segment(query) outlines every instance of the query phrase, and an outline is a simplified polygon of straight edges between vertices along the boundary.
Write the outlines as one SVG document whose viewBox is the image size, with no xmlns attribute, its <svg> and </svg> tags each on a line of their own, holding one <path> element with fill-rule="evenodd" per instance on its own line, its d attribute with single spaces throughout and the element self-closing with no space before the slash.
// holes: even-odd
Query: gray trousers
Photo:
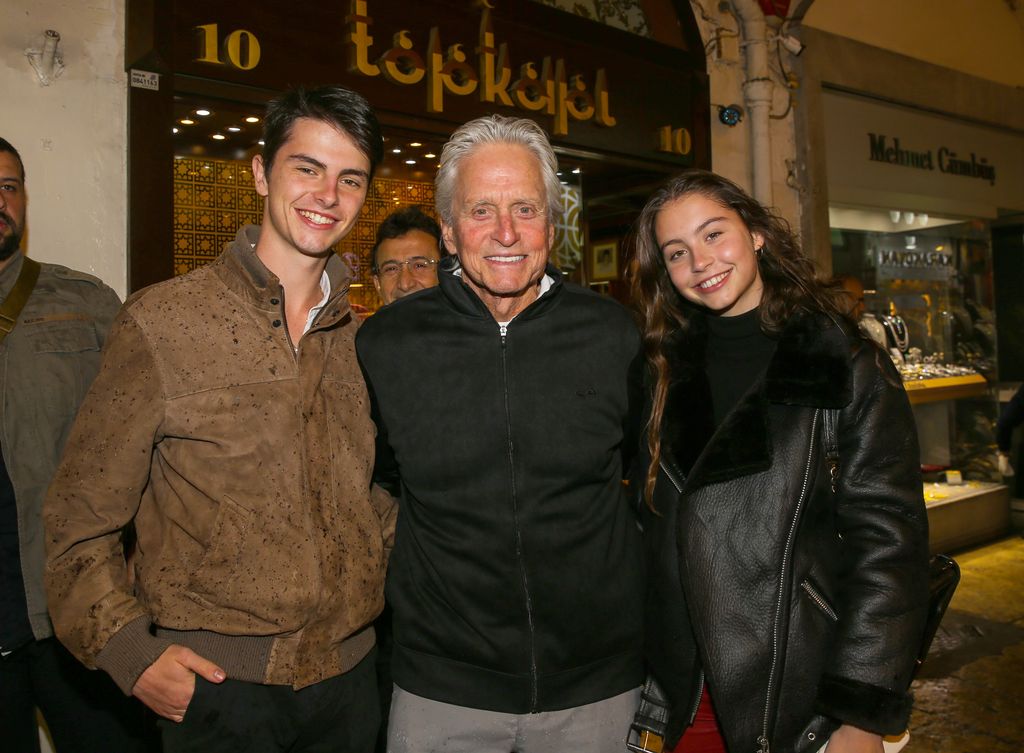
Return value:
<svg viewBox="0 0 1024 753">
<path fill-rule="evenodd" d="M 388 735 L 387 753 L 624 753 L 626 740 L 639 700 L 640 688 L 594 703 L 559 711 L 517 715 L 469 708 L 431 700 L 406 692 L 396 685 L 393 694 Z"/>
</svg>

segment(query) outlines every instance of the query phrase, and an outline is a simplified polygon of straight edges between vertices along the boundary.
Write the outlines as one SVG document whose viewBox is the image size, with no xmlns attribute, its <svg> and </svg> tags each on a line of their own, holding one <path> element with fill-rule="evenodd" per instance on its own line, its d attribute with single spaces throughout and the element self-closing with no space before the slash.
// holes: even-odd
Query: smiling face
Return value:
<svg viewBox="0 0 1024 753">
<path fill-rule="evenodd" d="M 508 321 L 524 309 L 537 297 L 538 284 L 544 273 L 554 235 L 554 226 L 549 222 L 545 188 L 537 158 L 524 146 L 492 143 L 480 146 L 463 159 L 459 167 L 453 204 L 453 225 L 442 224 L 445 246 L 459 257 L 464 281 L 481 299 L 498 322 Z"/>
<path fill-rule="evenodd" d="M 436 262 L 441 258 L 438 245 L 433 236 L 421 230 L 413 229 L 398 237 L 381 241 L 376 254 L 378 272 L 373 275 L 374 284 L 383 304 L 387 305 L 400 298 L 422 289 L 436 286 L 438 282 Z"/>
<path fill-rule="evenodd" d="M 11 258 L 19 248 L 25 225 L 26 204 L 22 171 L 20 163 L 13 153 L 0 151 L 0 269 Z"/>
<path fill-rule="evenodd" d="M 269 175 L 265 172 L 262 156 L 252 159 L 256 191 L 265 198 L 263 225 L 256 252 L 273 271 L 273 263 L 285 263 L 297 255 L 326 259 L 332 246 L 347 235 L 355 223 L 365 200 L 369 182 L 370 161 L 349 136 L 325 122 L 309 118 L 300 118 L 294 122 L 289 136 L 277 152 Z"/>
<path fill-rule="evenodd" d="M 655 236 L 673 285 L 685 299 L 709 309 L 715 315 L 735 316 L 751 311 L 759 305 L 764 290 L 757 262 L 757 252 L 763 245 L 763 237 L 758 233 L 752 233 L 736 212 L 701 194 L 693 193 L 667 203 L 659 212 L 655 221 Z"/>
</svg>

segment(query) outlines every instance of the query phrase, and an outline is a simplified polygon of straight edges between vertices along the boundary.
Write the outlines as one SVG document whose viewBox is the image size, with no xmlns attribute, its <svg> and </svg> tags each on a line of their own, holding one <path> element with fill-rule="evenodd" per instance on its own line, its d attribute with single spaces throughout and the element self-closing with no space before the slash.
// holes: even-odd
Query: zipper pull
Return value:
<svg viewBox="0 0 1024 753">
<path fill-rule="evenodd" d="M 759 736 L 757 740 L 759 748 L 759 753 L 770 753 L 770 748 L 768 739 L 764 736 Z"/>
<path fill-rule="evenodd" d="M 507 325 L 503 324 L 499 324 L 499 332 L 503 346 L 505 343 L 507 332 Z"/>
</svg>

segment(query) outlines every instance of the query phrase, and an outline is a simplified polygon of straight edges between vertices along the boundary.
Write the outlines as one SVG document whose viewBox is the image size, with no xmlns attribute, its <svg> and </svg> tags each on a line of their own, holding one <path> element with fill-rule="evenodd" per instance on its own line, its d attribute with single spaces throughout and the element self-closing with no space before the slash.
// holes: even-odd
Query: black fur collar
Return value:
<svg viewBox="0 0 1024 753">
<path fill-rule="evenodd" d="M 825 316 L 800 315 L 793 318 L 779 337 L 777 349 L 764 375 L 735 407 L 715 433 L 710 388 L 703 368 L 706 332 L 698 323 L 690 337 L 676 338 L 667 355 L 673 379 L 668 394 L 662 431 L 664 459 L 682 476 L 688 475 L 700 457 L 700 483 L 718 482 L 766 470 L 771 466 L 772 450 L 767 408 L 770 403 L 827 408 L 843 408 L 852 398 L 850 341 L 846 332 Z"/>
</svg>

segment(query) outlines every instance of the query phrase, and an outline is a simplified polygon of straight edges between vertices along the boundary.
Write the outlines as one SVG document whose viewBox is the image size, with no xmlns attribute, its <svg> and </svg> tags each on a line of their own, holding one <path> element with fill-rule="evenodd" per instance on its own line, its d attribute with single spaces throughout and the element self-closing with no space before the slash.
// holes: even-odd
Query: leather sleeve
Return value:
<svg viewBox="0 0 1024 753">
<path fill-rule="evenodd" d="M 137 513 L 149 477 L 152 448 L 157 439 L 164 409 L 161 385 L 146 337 L 126 311 L 117 318 L 110 334 L 100 370 L 79 411 L 67 443 L 62 461 L 43 506 L 47 555 L 45 578 L 49 607 L 57 636 L 87 667 L 101 666 L 99 655 L 117 635 L 131 624 L 132 639 L 122 641 L 135 656 L 115 656 L 117 670 L 108 669 L 123 690 L 129 694 L 138 676 L 168 645 L 149 634 L 149 616 L 132 591 L 122 543 L 123 531 Z"/>
<path fill-rule="evenodd" d="M 836 524 L 841 537 L 841 570 L 838 630 L 817 701 L 819 711 L 846 723 L 885 735 L 903 731 L 912 706 L 908 690 L 925 623 L 928 597 L 928 531 L 919 467 L 919 452 L 914 419 L 904 388 L 889 358 L 876 348 L 861 342 L 853 361 L 853 402 L 840 412 L 837 430 L 840 461 L 838 486 L 834 496 Z"/>
</svg>

